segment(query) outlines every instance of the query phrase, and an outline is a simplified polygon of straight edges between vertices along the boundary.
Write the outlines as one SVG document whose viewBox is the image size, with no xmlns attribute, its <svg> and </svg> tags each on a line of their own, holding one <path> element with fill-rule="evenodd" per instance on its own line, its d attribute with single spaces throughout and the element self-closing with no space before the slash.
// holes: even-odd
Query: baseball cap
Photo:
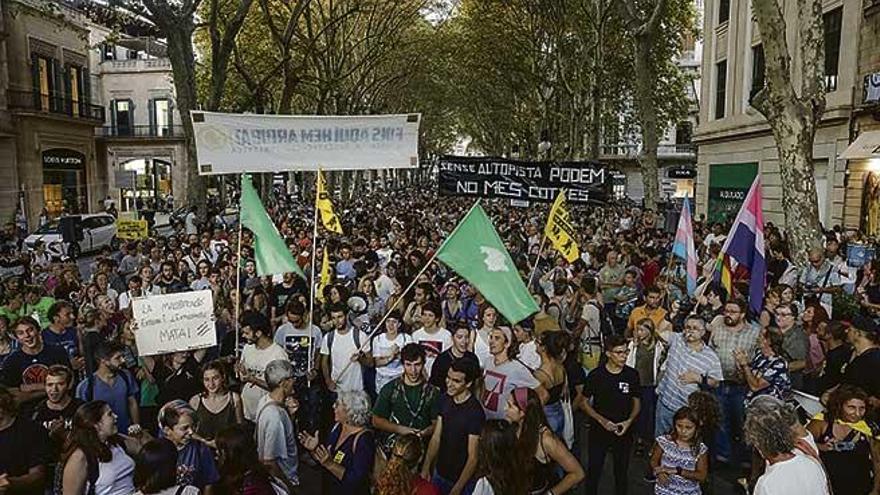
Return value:
<svg viewBox="0 0 880 495">
<path fill-rule="evenodd" d="M 856 315 L 852 320 L 851 325 L 852 327 L 865 332 L 870 333 L 880 333 L 880 328 L 874 320 L 870 318 L 860 315 Z"/>
</svg>

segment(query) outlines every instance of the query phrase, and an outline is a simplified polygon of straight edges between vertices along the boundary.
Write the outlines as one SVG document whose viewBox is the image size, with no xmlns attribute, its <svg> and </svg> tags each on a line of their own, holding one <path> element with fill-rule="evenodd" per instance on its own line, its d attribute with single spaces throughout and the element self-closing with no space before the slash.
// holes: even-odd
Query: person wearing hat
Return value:
<svg viewBox="0 0 880 495">
<path fill-rule="evenodd" d="M 847 333 L 847 339 L 853 348 L 852 359 L 845 368 L 841 383 L 855 386 L 860 388 L 868 394 L 868 417 L 876 420 L 880 414 L 880 326 L 872 319 L 859 315 L 853 319 Z"/>
</svg>

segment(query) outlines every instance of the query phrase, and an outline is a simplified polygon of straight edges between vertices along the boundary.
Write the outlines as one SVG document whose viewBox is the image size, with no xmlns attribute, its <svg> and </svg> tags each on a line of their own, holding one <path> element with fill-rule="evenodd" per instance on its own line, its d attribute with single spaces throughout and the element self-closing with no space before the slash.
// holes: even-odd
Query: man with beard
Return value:
<svg viewBox="0 0 880 495">
<path fill-rule="evenodd" d="M 669 335 L 667 356 L 665 364 L 666 370 L 657 387 L 658 400 L 655 419 L 655 432 L 659 435 L 671 430 L 674 414 L 678 409 L 687 405 L 689 396 L 702 388 L 713 388 L 718 386 L 722 379 L 721 363 L 716 353 L 704 343 L 703 338 L 706 331 L 705 321 L 695 315 L 685 319 L 683 334 L 673 333 Z"/>
<path fill-rule="evenodd" d="M 285 314 L 288 303 L 295 300 L 296 296 L 300 294 L 307 294 L 308 290 L 305 281 L 292 272 L 283 273 L 283 278 L 281 283 L 275 285 L 270 296 L 270 300 L 272 311 L 272 319 L 273 325 L 277 326 L 282 323 L 282 318 Z"/>
<path fill-rule="evenodd" d="M 174 265 L 170 262 L 167 261 L 162 263 L 160 275 L 155 283 L 155 285 L 159 287 L 161 294 L 172 294 L 186 291 L 188 288 L 176 275 Z"/>
<path fill-rule="evenodd" d="M 47 473 L 47 464 L 51 455 L 45 429 L 19 415 L 15 397 L 7 390 L 0 387 L 0 493 L 12 495 L 40 495 L 44 493 L 44 485 Z"/>
<path fill-rule="evenodd" d="M 717 455 L 722 460 L 734 462 L 747 462 L 748 452 L 743 441 L 744 400 L 747 389 L 743 377 L 736 364 L 735 351 L 741 350 L 751 357 L 757 348 L 760 334 L 760 326 L 746 320 L 747 304 L 743 299 L 732 299 L 725 304 L 723 315 L 715 318 L 710 325 L 710 345 L 715 351 L 721 363 L 723 378 L 716 392 L 721 407 L 722 417 L 717 445 Z"/>
<path fill-rule="evenodd" d="M 97 364 L 97 370 L 81 381 L 76 390 L 76 397 L 85 402 L 100 400 L 106 402 L 117 417 L 117 424 L 120 432 L 127 432 L 130 426 L 138 425 L 140 421 L 139 399 L 140 393 L 138 382 L 123 367 L 125 363 L 124 353 L 126 349 L 121 344 L 114 342 L 104 342 L 99 345 L 94 353 Z"/>
<path fill-rule="evenodd" d="M 272 340 L 272 333 L 269 320 L 266 316 L 256 311 L 248 310 L 243 313 L 240 318 L 241 336 L 246 343 L 242 351 L 237 368 L 240 378 L 244 384 L 241 393 L 245 418 L 251 421 L 255 421 L 258 410 L 258 403 L 269 391 L 264 380 L 264 373 L 267 365 L 274 360 L 287 360 L 288 356 L 284 350 Z"/>
<path fill-rule="evenodd" d="M 319 375 L 319 370 L 317 354 L 321 346 L 323 335 L 320 329 L 314 325 L 306 322 L 305 318 L 306 308 L 299 300 L 292 299 L 287 302 L 285 312 L 288 321 L 276 329 L 274 337 L 274 342 L 285 350 L 292 365 L 296 388 L 296 396 L 301 399 L 300 412 L 300 419 L 309 425 L 303 426 L 311 431 L 316 421 L 321 399 L 319 383 L 315 381 Z"/>
<path fill-rule="evenodd" d="M 475 383 L 479 377 L 480 369 L 476 359 L 460 359 L 452 363 L 446 375 L 446 393 L 440 398 L 439 411 L 422 469 L 423 478 L 432 480 L 443 494 L 471 493 L 475 484 L 473 477 L 477 467 L 478 447 L 481 431 L 486 419 L 483 409 L 473 392 Z"/>
<path fill-rule="evenodd" d="M 650 286 L 645 291 L 644 304 L 636 307 L 631 312 L 627 321 L 626 334 L 628 338 L 632 336 L 638 322 L 645 318 L 651 319 L 655 327 L 659 332 L 664 321 L 667 315 L 667 311 L 661 306 L 662 298 L 661 290 L 655 286 Z"/>
<path fill-rule="evenodd" d="M 784 356 L 788 364 L 788 370 L 790 375 L 792 387 L 799 390 L 803 388 L 804 379 L 803 372 L 806 367 L 807 357 L 809 350 L 809 338 L 802 327 L 798 322 L 798 313 L 796 304 L 781 304 L 776 307 L 775 312 L 777 325 L 783 337 L 783 346 Z"/>
<path fill-rule="evenodd" d="M 45 397 L 45 379 L 50 366 L 60 364 L 70 367 L 70 363 L 67 354 L 63 348 L 44 344 L 39 325 L 33 318 L 25 316 L 18 319 L 12 326 L 13 333 L 21 348 L 9 354 L 3 363 L 0 381 L 14 395 L 24 414 L 29 414 L 38 401 Z"/>
<path fill-rule="evenodd" d="M 369 343 L 361 350 L 361 345 L 368 342 L 369 335 L 365 332 L 349 325 L 347 316 L 349 308 L 343 301 L 330 306 L 330 316 L 334 329 L 327 333 L 321 344 L 320 352 L 323 377 L 328 390 L 334 393 L 342 391 L 357 391 L 364 390 L 363 371 L 363 366 L 372 366 L 372 351 Z"/>
<path fill-rule="evenodd" d="M 384 433 L 385 441 L 380 444 L 386 457 L 390 455 L 395 440 L 399 435 L 414 434 L 424 440 L 430 438 L 433 430 L 433 422 L 437 416 L 437 405 L 439 390 L 425 380 L 425 368 L 426 354 L 423 347 L 415 343 L 411 343 L 404 346 L 400 353 L 404 369 L 403 375 L 386 384 L 379 393 L 373 409 L 373 427 Z"/>
</svg>

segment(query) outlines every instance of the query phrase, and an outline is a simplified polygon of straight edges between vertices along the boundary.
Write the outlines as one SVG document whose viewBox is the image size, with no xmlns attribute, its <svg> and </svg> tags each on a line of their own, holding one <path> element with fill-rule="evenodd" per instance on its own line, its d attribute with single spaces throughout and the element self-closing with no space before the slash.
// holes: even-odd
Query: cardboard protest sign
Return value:
<svg viewBox="0 0 880 495">
<path fill-rule="evenodd" d="M 136 339 L 139 355 L 155 355 L 210 347 L 217 344 L 213 311 L 213 299 L 211 290 L 195 291 L 134 299 L 132 303 L 134 319 L 137 324 Z"/>
<path fill-rule="evenodd" d="M 136 240 L 148 238 L 148 225 L 146 220 L 133 220 L 119 219 L 116 221 L 117 227 L 117 237 L 121 239 Z"/>
</svg>

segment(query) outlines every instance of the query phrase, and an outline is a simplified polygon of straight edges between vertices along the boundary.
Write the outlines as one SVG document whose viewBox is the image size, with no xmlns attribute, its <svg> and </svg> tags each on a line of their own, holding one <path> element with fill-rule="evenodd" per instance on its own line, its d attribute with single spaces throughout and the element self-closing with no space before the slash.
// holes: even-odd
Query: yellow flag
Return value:
<svg viewBox="0 0 880 495">
<path fill-rule="evenodd" d="M 324 298 L 323 291 L 330 284 L 331 278 L 331 272 L 327 249 L 325 246 L 323 252 L 323 257 L 320 280 L 316 295 L 317 299 L 323 302 Z"/>
<path fill-rule="evenodd" d="M 326 184 L 324 178 L 323 173 L 320 169 L 317 173 L 317 183 L 316 208 L 319 210 L 323 225 L 329 231 L 342 234 L 342 229 L 340 221 L 334 212 L 332 203 L 326 189 Z"/>
<path fill-rule="evenodd" d="M 579 251 L 578 246 L 575 240 L 574 229 L 569 220 L 569 214 L 565 207 L 565 195 L 563 191 L 560 191 L 551 208 L 547 223 L 545 229 L 545 236 L 549 239 L 556 250 L 570 263 L 575 261 L 579 256 Z"/>
</svg>

